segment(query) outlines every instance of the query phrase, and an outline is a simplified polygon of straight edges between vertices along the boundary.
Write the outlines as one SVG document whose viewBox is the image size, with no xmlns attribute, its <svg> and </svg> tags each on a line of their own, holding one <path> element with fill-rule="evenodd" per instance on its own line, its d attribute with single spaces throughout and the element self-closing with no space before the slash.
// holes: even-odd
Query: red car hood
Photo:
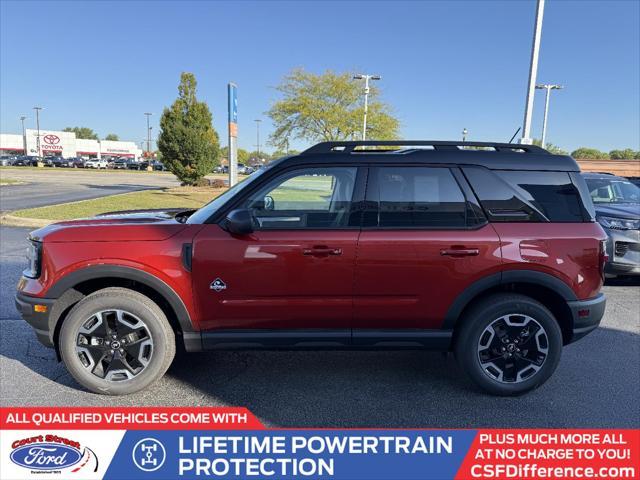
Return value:
<svg viewBox="0 0 640 480">
<path fill-rule="evenodd" d="M 117 212 L 101 215 L 91 218 L 59 222 L 31 232 L 30 239 L 47 242 L 111 242 L 134 241 L 161 241 L 169 238 L 188 227 L 176 219 L 175 215 L 185 209 L 177 209 L 175 210 L 148 210 Z"/>
</svg>

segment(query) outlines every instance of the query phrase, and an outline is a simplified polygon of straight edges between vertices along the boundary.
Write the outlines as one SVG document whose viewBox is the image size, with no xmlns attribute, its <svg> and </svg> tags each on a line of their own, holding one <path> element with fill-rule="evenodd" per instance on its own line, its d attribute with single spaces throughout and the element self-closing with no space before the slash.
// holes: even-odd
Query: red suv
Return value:
<svg viewBox="0 0 640 480">
<path fill-rule="evenodd" d="M 127 212 L 55 224 L 31 233 L 29 241 L 29 265 L 18 284 L 17 307 L 43 343 L 54 348 L 76 380 L 91 391 L 108 394 L 137 392 L 162 376 L 171 364 L 178 343 L 190 351 L 226 348 L 311 349 L 400 349 L 415 348 L 454 351 L 463 368 L 477 384 L 493 394 L 510 395 L 531 390 L 546 381 L 559 363 L 562 347 L 597 328 L 606 307 L 602 288 L 606 234 L 595 220 L 592 203 L 576 162 L 571 157 L 553 155 L 538 147 L 512 144 L 409 141 L 385 142 L 323 142 L 298 155 L 280 159 L 246 179 L 197 211 L 153 211 Z"/>
</svg>

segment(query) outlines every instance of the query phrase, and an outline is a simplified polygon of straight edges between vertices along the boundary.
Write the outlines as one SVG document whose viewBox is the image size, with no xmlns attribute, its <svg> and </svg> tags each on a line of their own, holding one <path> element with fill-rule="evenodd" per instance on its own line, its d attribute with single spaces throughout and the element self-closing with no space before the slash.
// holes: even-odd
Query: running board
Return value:
<svg viewBox="0 0 640 480">
<path fill-rule="evenodd" d="M 236 330 L 221 330 L 201 332 L 202 350 L 225 349 L 235 350 L 256 349 L 294 349 L 307 350 L 340 349 L 421 349 L 440 351 L 450 350 L 453 331 L 449 330 L 406 329 L 402 330 L 358 329 L 354 330 L 344 329 L 329 330 L 315 329 L 276 330 L 272 329 L 266 329 Z M 191 343 L 189 351 L 194 351 L 194 344 Z"/>
</svg>

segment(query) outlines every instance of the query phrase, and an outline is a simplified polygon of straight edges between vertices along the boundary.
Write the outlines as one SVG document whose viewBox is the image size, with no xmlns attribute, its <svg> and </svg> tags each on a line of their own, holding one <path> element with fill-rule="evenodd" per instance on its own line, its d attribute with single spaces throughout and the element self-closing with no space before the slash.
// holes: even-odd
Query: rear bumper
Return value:
<svg viewBox="0 0 640 480">
<path fill-rule="evenodd" d="M 56 300 L 52 299 L 32 297 L 21 293 L 17 293 L 15 299 L 16 308 L 23 318 L 34 330 L 39 341 L 44 345 L 48 347 L 53 347 L 53 343 L 51 339 L 49 324 L 49 315 Z M 43 305 L 47 307 L 45 312 L 35 312 L 34 305 Z"/>
<path fill-rule="evenodd" d="M 569 301 L 568 305 L 572 313 L 573 321 L 573 326 L 572 337 L 569 343 L 573 342 L 583 337 L 598 327 L 604 315 L 606 304 L 606 298 L 602 292 L 599 295 L 593 298 L 585 300 Z"/>
</svg>

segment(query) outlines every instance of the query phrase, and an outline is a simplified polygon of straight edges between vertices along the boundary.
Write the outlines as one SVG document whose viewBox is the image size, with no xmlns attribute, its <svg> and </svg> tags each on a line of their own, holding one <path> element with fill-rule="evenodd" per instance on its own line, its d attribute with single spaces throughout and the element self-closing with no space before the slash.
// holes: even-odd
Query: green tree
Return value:
<svg viewBox="0 0 640 480">
<path fill-rule="evenodd" d="M 292 155 L 296 155 L 300 152 L 298 150 L 290 149 L 288 152 L 283 150 L 277 150 L 273 152 L 270 156 L 272 160 L 274 160 L 283 157 Z"/>
<path fill-rule="evenodd" d="M 111 141 L 119 141 L 119 136 L 116 134 L 110 133 L 109 135 L 108 133 L 104 139 L 104 140 Z"/>
<path fill-rule="evenodd" d="M 86 139 L 99 140 L 98 136 L 92 129 L 85 127 L 67 127 L 62 130 L 66 132 L 71 132 L 75 133 L 77 139 Z"/>
<path fill-rule="evenodd" d="M 270 161 L 272 157 L 267 152 L 261 151 L 260 151 L 259 155 L 257 151 L 250 151 L 252 152 L 247 152 L 247 162 L 252 163 L 260 161 L 264 159 L 266 163 L 267 162 Z"/>
<path fill-rule="evenodd" d="M 277 89 L 282 96 L 267 113 L 274 123 L 275 129 L 270 138 L 270 143 L 280 150 L 285 149 L 289 139 L 300 139 L 309 142 L 361 139 L 363 114 L 363 86 L 361 81 L 352 80 L 352 74 L 327 71 L 319 76 L 300 69 L 295 69 L 283 79 Z M 379 91 L 375 86 L 371 86 L 369 96 L 367 138 L 381 140 L 398 138 L 399 122 L 391 113 L 391 108 L 379 99 Z"/>
<path fill-rule="evenodd" d="M 569 153 L 558 146 L 547 142 L 545 147 L 544 148 L 548 151 L 553 154 L 562 155 L 566 155 Z M 533 139 L 533 144 L 538 146 L 542 146 L 542 144 L 541 139 Z"/>
<path fill-rule="evenodd" d="M 605 152 L 602 152 L 596 149 L 592 148 L 585 147 L 581 147 L 571 152 L 571 156 L 577 159 L 609 159 L 609 154 Z"/>
<path fill-rule="evenodd" d="M 620 160 L 624 160 L 638 158 L 636 155 L 638 153 L 633 150 L 629 148 L 622 150 L 612 150 L 609 154 L 609 155 L 611 159 Z"/>
<path fill-rule="evenodd" d="M 202 177 L 210 172 L 219 160 L 219 143 L 217 131 L 213 130 L 211 113 L 206 103 L 198 101 L 196 97 L 196 89 L 197 83 L 193 73 L 183 72 L 178 89 L 179 93 L 178 97 L 171 107 L 164 109 L 160 122 L 160 134 L 158 140 L 158 148 L 162 155 L 164 165 L 180 180 L 187 185 L 195 185 Z"/>
<path fill-rule="evenodd" d="M 238 163 L 246 163 L 249 159 L 249 152 L 241 148 L 237 148 Z M 220 149 L 220 161 L 223 159 L 228 162 L 228 146 L 226 146 Z"/>
</svg>

